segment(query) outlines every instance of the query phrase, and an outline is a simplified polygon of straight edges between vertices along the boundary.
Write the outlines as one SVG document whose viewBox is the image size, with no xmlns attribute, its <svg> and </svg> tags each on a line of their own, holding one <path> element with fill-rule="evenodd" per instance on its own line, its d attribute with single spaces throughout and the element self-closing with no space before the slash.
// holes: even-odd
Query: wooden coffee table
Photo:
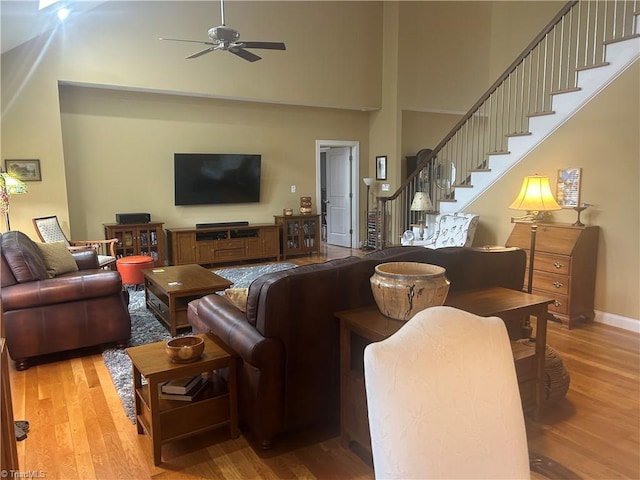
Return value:
<svg viewBox="0 0 640 480">
<path fill-rule="evenodd" d="M 205 340 L 205 349 L 200 359 L 190 363 L 173 363 L 165 353 L 166 342 L 158 342 L 125 349 L 132 362 L 137 430 L 138 434 L 146 433 L 151 437 L 154 462 L 155 466 L 161 464 L 161 446 L 165 443 L 181 439 L 219 427 L 229 426 L 231 438 L 239 437 L 237 406 L 236 357 L 218 343 L 213 335 L 199 334 Z M 204 391 L 191 401 L 161 399 L 159 393 L 160 385 L 166 381 L 200 374 L 205 373 L 209 375 L 210 381 Z M 228 374 L 226 381 L 217 371 L 228 367 Z M 141 377 L 146 377 L 147 383 L 143 385 Z"/>
<path fill-rule="evenodd" d="M 232 282 L 213 273 L 200 265 L 190 264 L 189 265 L 171 266 L 143 270 L 145 290 L 146 305 L 170 331 L 172 336 L 176 336 L 178 329 L 190 326 L 187 319 L 187 307 L 189 302 L 200 297 L 231 287 Z"/>
</svg>

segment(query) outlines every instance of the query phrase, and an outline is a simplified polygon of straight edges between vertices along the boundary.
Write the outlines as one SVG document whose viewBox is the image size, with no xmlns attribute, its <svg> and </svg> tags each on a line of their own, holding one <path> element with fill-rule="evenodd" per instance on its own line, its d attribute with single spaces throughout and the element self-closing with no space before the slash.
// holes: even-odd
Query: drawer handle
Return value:
<svg viewBox="0 0 640 480">
<path fill-rule="evenodd" d="M 564 285 L 560 282 L 556 281 L 552 283 L 555 288 L 560 288 Z"/>
<path fill-rule="evenodd" d="M 555 300 L 554 302 L 554 306 L 556 307 L 560 307 L 562 305 L 559 301 Z"/>
<path fill-rule="evenodd" d="M 557 262 L 556 263 L 555 261 L 554 266 L 556 269 L 560 269 L 564 267 L 564 264 Z"/>
</svg>

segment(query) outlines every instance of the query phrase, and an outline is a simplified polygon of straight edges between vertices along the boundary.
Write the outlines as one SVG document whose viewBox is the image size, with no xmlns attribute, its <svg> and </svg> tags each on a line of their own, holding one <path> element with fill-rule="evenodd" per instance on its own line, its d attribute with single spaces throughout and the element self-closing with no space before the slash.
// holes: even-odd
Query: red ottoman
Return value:
<svg viewBox="0 0 640 480">
<path fill-rule="evenodd" d="M 116 262 L 117 269 L 121 276 L 123 284 L 139 285 L 144 283 L 144 278 L 141 270 L 152 268 L 156 265 L 153 258 L 149 256 L 127 256 L 119 259 Z"/>
</svg>

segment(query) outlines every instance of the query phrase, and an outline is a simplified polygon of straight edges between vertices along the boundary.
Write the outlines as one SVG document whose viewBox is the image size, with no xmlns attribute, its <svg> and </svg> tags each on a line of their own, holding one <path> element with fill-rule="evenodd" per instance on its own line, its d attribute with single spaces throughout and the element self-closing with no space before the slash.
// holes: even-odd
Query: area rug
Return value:
<svg viewBox="0 0 640 480">
<path fill-rule="evenodd" d="M 132 366 L 129 358 L 124 348 L 160 341 L 165 341 L 172 338 L 169 332 L 146 307 L 145 302 L 144 291 L 130 291 L 129 311 L 131 318 L 131 337 L 127 346 L 123 348 L 110 348 L 103 351 L 103 359 L 109 371 L 127 416 L 131 421 L 135 423 L 135 415 L 133 391 Z M 233 282 L 233 287 L 241 288 L 248 287 L 252 281 L 264 274 L 290 269 L 297 265 L 289 263 L 274 263 L 255 266 L 217 269 L 211 271 Z M 189 334 L 189 331 L 184 331 L 177 336 Z"/>
</svg>

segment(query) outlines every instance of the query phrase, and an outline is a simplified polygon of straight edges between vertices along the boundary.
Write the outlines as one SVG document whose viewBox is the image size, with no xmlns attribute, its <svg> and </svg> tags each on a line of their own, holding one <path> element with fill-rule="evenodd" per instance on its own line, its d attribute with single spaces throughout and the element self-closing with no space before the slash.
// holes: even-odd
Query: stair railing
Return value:
<svg viewBox="0 0 640 480">
<path fill-rule="evenodd" d="M 411 212 L 410 207 L 415 192 L 428 191 L 434 207 L 432 214 L 439 212 L 441 203 L 455 201 L 455 189 L 471 187 L 471 172 L 489 170 L 489 155 L 508 154 L 508 137 L 530 135 L 528 118 L 552 114 L 552 96 L 576 90 L 578 71 L 605 65 L 605 48 L 607 44 L 636 36 L 636 16 L 640 14 L 639 0 L 580 0 L 567 3 L 480 98 L 433 150 L 423 150 L 418 154 L 417 167 L 392 196 L 377 197 L 376 248 L 381 249 L 400 242 L 400 235 L 413 223 L 418 223 L 423 212 Z"/>
</svg>

